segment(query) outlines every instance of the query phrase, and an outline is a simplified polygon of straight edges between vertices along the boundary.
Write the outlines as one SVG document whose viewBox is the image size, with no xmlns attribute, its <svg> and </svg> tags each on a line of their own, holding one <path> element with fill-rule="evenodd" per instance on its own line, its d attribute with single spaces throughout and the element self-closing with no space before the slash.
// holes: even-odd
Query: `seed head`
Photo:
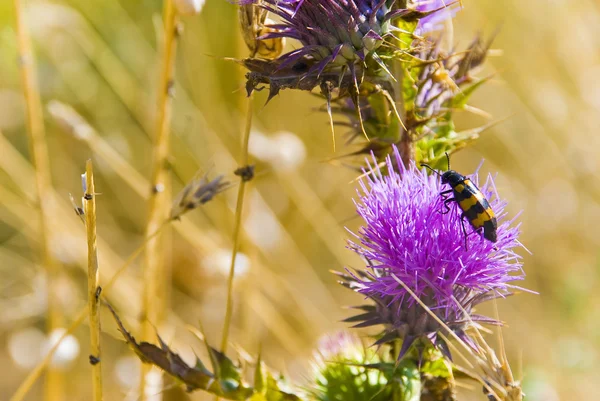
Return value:
<svg viewBox="0 0 600 401">
<path fill-rule="evenodd" d="M 170 218 L 173 219 L 177 219 L 190 210 L 191 210 L 212 200 L 214 196 L 223 191 L 229 187 L 229 182 L 223 181 L 224 175 L 217 176 L 214 180 L 209 181 L 206 175 L 197 175 L 188 183 L 178 195 L 173 205 Z"/>
</svg>

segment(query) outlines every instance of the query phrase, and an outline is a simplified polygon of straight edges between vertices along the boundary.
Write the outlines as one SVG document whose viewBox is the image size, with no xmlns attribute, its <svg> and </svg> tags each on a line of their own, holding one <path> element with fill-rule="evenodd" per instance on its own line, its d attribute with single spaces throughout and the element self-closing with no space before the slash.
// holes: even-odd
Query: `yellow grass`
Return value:
<svg viewBox="0 0 600 401">
<path fill-rule="evenodd" d="M 97 224 L 96 205 L 96 195 L 92 160 L 88 160 L 86 164 L 85 182 L 86 184 L 83 199 L 83 209 L 87 234 L 88 256 L 88 312 L 90 331 L 90 355 L 89 359 L 92 366 L 92 375 L 93 401 L 100 401 L 103 399 L 102 376 L 102 365 L 101 344 L 100 340 L 101 330 L 99 310 L 99 298 L 102 290 L 98 283 L 99 273 L 99 269 L 97 243 L 97 235 L 96 228 Z"/>
<path fill-rule="evenodd" d="M 19 0 L 14 0 L 15 20 L 22 88 L 26 106 L 27 128 L 30 152 L 35 168 L 36 198 L 39 215 L 39 236 L 41 244 L 41 256 L 45 269 L 47 284 L 47 300 L 48 310 L 46 322 L 47 334 L 62 327 L 64 320 L 61 307 L 59 303 L 58 284 L 60 277 L 60 267 L 53 254 L 53 243 L 56 235 L 50 230 L 52 214 L 52 200 L 46 197 L 52 190 L 50 166 L 43 115 L 37 77 L 35 70 L 36 66 L 28 27 L 24 17 L 23 3 Z M 64 375 L 50 363 L 46 374 L 45 401 L 59 401 L 64 399 Z"/>
</svg>

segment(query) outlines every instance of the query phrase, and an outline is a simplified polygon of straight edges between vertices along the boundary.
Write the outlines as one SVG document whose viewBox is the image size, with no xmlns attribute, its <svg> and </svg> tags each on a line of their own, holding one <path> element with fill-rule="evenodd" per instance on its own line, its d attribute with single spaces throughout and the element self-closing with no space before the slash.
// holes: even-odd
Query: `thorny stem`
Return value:
<svg viewBox="0 0 600 401">
<path fill-rule="evenodd" d="M 226 310 L 221 345 L 221 351 L 225 354 L 227 347 L 232 314 L 233 304 L 233 284 L 235 272 L 235 263 L 239 249 L 241 225 L 245 191 L 247 181 L 242 178 L 240 184 L 238 191 L 234 226 L 232 255 L 231 260 L 229 274 L 227 284 L 227 293 Z M 241 164 L 242 167 L 247 166 L 249 161 L 248 148 L 250 134 L 252 122 L 252 116 L 253 110 L 252 105 L 253 95 L 248 96 L 245 126 L 243 136 Z"/>
<path fill-rule="evenodd" d="M 60 343 L 80 325 L 88 314 L 88 307 L 86 304 L 77 314 L 77 316 L 70 326 L 58 339 L 55 344 L 48 352 L 42 361 L 32 370 L 13 395 L 9 401 L 22 401 L 49 363 L 52 357 L 60 345 Z M 119 277 L 134 261 L 142 252 L 151 240 L 158 236 L 171 220 L 165 222 L 151 235 L 145 238 L 144 242 L 135 250 L 102 288 L 102 293 L 104 297 L 107 290 L 109 290 Z"/>
<path fill-rule="evenodd" d="M 56 286 L 59 270 L 57 262 L 53 257 L 51 248 L 52 236 L 49 227 L 52 213 L 50 201 L 46 198 L 52 191 L 50 168 L 41 101 L 34 69 L 34 58 L 31 46 L 31 40 L 23 19 L 21 0 L 14 0 L 16 28 L 18 43 L 19 58 L 21 66 L 21 76 L 27 112 L 27 121 L 30 150 L 35 170 L 35 177 L 40 216 L 40 229 L 43 263 L 46 270 L 46 275 L 48 291 L 48 307 L 47 330 L 49 334 L 63 324 L 63 318 L 56 291 Z M 61 400 L 63 395 L 63 375 L 50 366 L 47 372 L 45 390 L 45 400 L 50 401 Z"/>
<path fill-rule="evenodd" d="M 171 95 L 174 78 L 174 64 L 177 34 L 176 15 L 173 0 L 165 0 L 163 9 L 164 27 L 159 80 L 156 111 L 156 120 L 153 162 L 152 189 L 149 204 L 149 215 L 146 230 L 147 236 L 156 231 L 158 227 L 168 216 L 168 166 L 171 112 Z M 154 325 L 158 325 L 163 320 L 167 302 L 167 292 L 169 276 L 164 260 L 164 249 L 158 237 L 148 244 L 145 254 L 145 270 L 142 311 L 141 316 L 143 327 L 143 338 L 147 340 L 153 336 Z M 146 399 L 145 392 L 149 367 L 143 366 L 140 385 L 140 395 L 142 400 Z"/>
<path fill-rule="evenodd" d="M 86 164 L 86 173 L 85 177 L 86 183 L 85 193 L 83 199 L 83 208 L 85 215 L 87 237 L 88 255 L 88 308 L 90 332 L 90 363 L 92 367 L 93 401 L 100 401 L 103 399 L 102 392 L 102 380 L 100 334 L 101 332 L 99 310 L 98 305 L 100 288 L 98 284 L 98 280 L 99 272 L 97 248 L 95 187 L 94 182 L 92 161 L 88 160 Z"/>
</svg>

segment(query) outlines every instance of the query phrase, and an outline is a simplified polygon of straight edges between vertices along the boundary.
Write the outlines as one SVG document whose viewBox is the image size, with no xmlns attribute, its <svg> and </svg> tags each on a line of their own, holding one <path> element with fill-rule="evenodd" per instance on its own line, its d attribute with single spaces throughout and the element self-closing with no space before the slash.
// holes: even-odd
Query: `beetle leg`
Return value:
<svg viewBox="0 0 600 401">
<path fill-rule="evenodd" d="M 443 214 L 447 214 L 450 210 L 448 203 L 455 200 L 454 198 L 449 198 L 450 194 L 454 191 L 451 189 L 443 191 L 438 195 L 440 195 L 444 204 L 445 211 L 440 211 L 439 213 Z"/>
<path fill-rule="evenodd" d="M 440 194 L 444 200 L 448 199 L 448 195 L 453 192 L 453 189 L 448 189 L 450 190 L 447 190 L 440 192 Z"/>
<path fill-rule="evenodd" d="M 465 225 L 465 221 L 466 217 L 465 213 L 462 213 L 461 216 L 461 225 L 463 232 L 465 240 L 465 250 L 468 251 L 468 236 Z"/>
<path fill-rule="evenodd" d="M 439 213 L 444 214 L 446 214 L 450 212 L 450 208 L 448 204 L 451 202 L 455 201 L 455 198 L 444 198 L 443 204 L 444 210 Z"/>
</svg>

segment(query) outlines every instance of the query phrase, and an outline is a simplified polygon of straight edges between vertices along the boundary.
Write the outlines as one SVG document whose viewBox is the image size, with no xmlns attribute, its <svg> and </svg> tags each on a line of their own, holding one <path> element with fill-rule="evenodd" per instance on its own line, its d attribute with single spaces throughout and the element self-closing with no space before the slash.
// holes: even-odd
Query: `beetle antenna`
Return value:
<svg viewBox="0 0 600 401">
<path fill-rule="evenodd" d="M 429 169 L 433 172 L 439 176 L 441 176 L 439 172 L 431 167 L 427 164 L 421 163 L 420 165 L 423 167 L 425 167 Z"/>
<path fill-rule="evenodd" d="M 448 170 L 450 170 L 450 158 L 448 152 L 445 152 L 446 158 L 447 158 L 448 166 Z"/>
</svg>

